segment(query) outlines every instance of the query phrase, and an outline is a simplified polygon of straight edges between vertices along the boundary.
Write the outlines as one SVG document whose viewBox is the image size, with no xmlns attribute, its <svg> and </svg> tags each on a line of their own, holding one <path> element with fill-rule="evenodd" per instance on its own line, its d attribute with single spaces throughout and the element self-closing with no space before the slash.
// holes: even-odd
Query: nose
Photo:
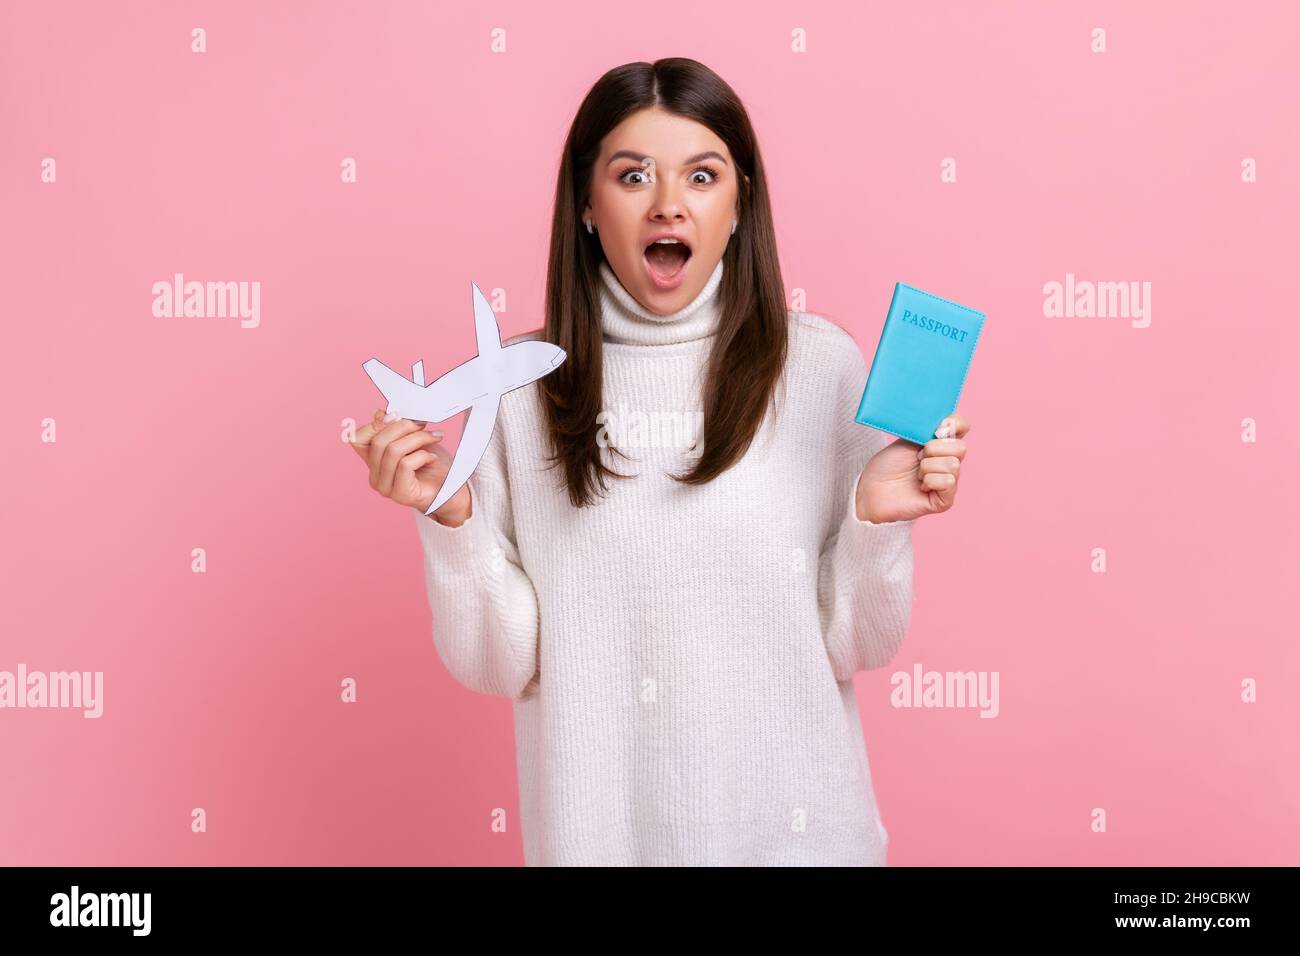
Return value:
<svg viewBox="0 0 1300 956">
<path fill-rule="evenodd" d="M 665 177 L 657 182 L 655 189 L 652 217 L 658 221 L 680 219 L 684 214 L 684 207 L 681 197 L 680 186 L 672 181 L 671 177 Z"/>
</svg>

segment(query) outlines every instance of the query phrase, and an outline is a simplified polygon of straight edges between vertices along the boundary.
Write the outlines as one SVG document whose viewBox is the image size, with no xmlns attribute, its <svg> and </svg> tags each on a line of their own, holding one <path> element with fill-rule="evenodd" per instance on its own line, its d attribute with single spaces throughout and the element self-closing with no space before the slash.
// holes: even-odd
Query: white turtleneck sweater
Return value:
<svg viewBox="0 0 1300 956">
<path fill-rule="evenodd" d="M 608 496 L 581 510 L 570 505 L 558 468 L 546 469 L 548 450 L 536 383 L 506 393 L 488 450 L 471 479 L 472 516 L 451 528 L 416 510 L 437 651 L 453 677 L 470 689 L 513 701 L 523 843 L 526 865 L 885 865 L 888 836 L 877 808 L 852 680 L 855 671 L 887 665 L 905 637 L 912 600 L 912 521 L 877 524 L 857 519 L 854 490 L 864 464 L 893 437 L 853 420 L 868 373 L 854 338 L 824 317 L 791 311 L 787 388 L 742 460 L 706 486 L 683 486 L 666 475 L 685 472 L 700 400 L 702 367 L 717 334 L 721 261 L 697 298 L 675 315 L 658 316 L 636 302 L 605 263 L 600 269 L 606 408 L 627 431 L 609 426 L 611 442 L 635 460 L 605 459 L 635 479 L 610 479 Z M 646 427 L 657 421 L 675 421 L 680 429 Z M 538 330 L 507 341 L 541 338 Z"/>
</svg>

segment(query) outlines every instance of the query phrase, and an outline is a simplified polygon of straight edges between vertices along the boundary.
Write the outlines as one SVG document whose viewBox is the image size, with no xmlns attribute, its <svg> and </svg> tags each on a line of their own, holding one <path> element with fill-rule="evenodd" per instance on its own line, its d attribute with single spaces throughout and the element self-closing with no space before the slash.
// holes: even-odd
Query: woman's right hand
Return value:
<svg viewBox="0 0 1300 956">
<path fill-rule="evenodd" d="M 453 456 L 441 445 L 442 433 L 425 431 L 426 423 L 402 418 L 384 423 L 384 409 L 377 409 L 370 422 L 359 429 L 351 446 L 368 466 L 370 486 L 380 494 L 400 504 L 416 508 L 423 514 L 437 495 L 450 469 Z M 463 523 L 472 513 L 470 485 L 466 483 L 431 516 L 442 524 L 454 527 Z"/>
</svg>

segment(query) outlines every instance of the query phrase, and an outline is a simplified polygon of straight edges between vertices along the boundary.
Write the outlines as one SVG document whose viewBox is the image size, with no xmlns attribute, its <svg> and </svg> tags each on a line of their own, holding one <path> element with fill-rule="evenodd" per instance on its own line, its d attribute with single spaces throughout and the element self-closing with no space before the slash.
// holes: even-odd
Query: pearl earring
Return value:
<svg viewBox="0 0 1300 956">
<path fill-rule="evenodd" d="M 589 234 L 593 234 L 594 230 L 590 219 L 586 219 L 585 222 L 587 230 Z"/>
</svg>

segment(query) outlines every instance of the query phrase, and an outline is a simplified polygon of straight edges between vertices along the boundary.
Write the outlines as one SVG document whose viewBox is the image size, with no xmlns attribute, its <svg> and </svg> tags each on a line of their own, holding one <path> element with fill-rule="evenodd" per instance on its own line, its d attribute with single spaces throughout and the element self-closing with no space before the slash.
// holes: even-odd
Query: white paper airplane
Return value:
<svg viewBox="0 0 1300 956">
<path fill-rule="evenodd" d="M 388 401 L 387 412 L 415 421 L 440 422 L 466 409 L 472 408 L 446 479 L 425 514 L 432 514 L 467 482 L 486 450 L 492 436 L 502 395 L 537 380 L 555 370 L 568 356 L 558 346 L 542 341 L 523 341 L 502 348 L 496 315 L 478 287 L 471 282 L 478 355 L 440 376 L 437 380 L 425 386 L 423 360 L 414 363 L 410 381 L 375 358 L 363 363 L 363 369 Z"/>
</svg>

